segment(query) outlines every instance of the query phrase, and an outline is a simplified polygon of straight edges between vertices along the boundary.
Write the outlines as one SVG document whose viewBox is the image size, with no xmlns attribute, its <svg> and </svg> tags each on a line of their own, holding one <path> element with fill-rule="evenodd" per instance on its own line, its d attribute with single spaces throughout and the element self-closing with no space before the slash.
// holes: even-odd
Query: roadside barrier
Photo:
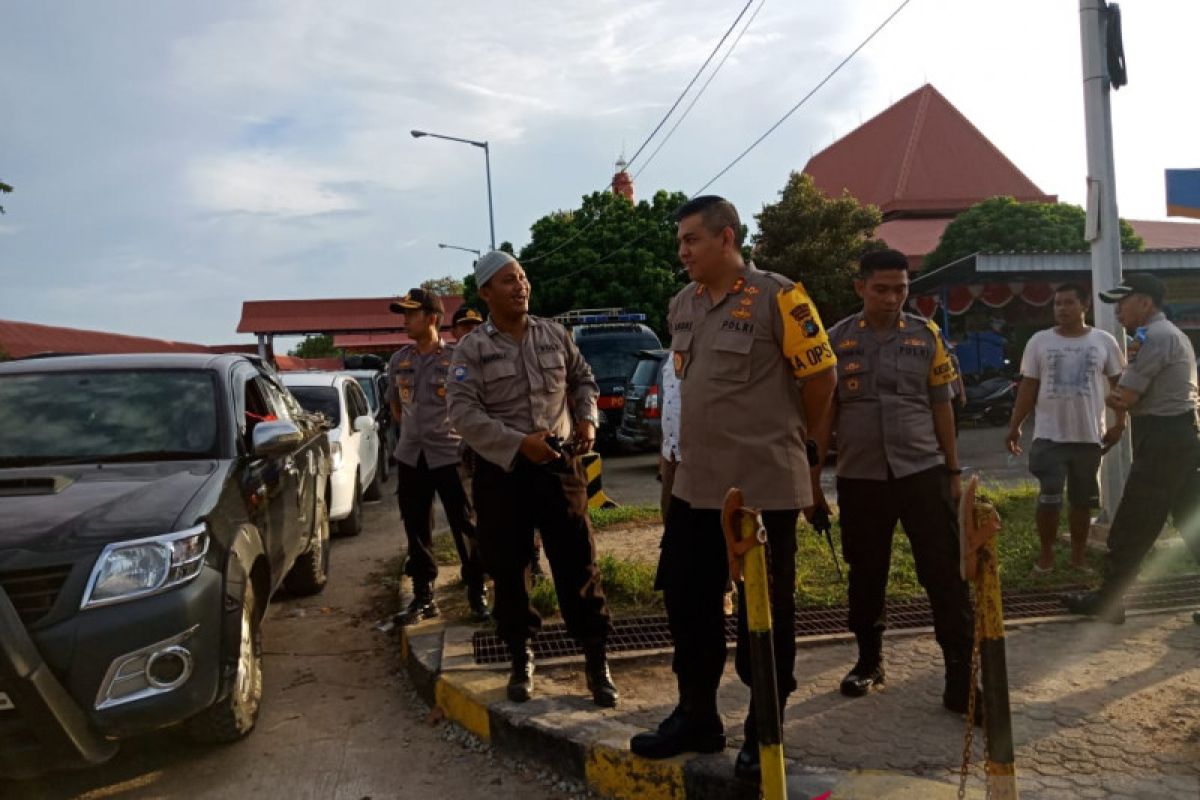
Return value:
<svg viewBox="0 0 1200 800">
<path fill-rule="evenodd" d="M 590 452 L 581 456 L 587 482 L 588 507 L 593 509 L 600 508 L 614 508 L 619 505 L 607 496 L 602 487 L 602 460 L 600 455 L 594 452 Z"/>
</svg>

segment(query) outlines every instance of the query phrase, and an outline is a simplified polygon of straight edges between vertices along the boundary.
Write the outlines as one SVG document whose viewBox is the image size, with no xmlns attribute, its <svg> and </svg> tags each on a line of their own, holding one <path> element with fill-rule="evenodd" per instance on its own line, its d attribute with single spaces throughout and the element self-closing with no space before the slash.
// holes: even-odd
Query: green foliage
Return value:
<svg viewBox="0 0 1200 800">
<path fill-rule="evenodd" d="M 661 509 L 656 505 L 631 505 L 612 508 L 589 509 L 589 514 L 594 528 L 598 530 L 629 523 L 653 523 L 661 521 Z"/>
<path fill-rule="evenodd" d="M 616 612 L 637 613 L 653 613 L 662 611 L 661 596 L 654 588 L 656 566 L 617 558 L 609 554 L 604 554 L 597 561 L 608 605 Z M 543 579 L 535 582 L 530 591 L 530 604 L 544 617 L 556 615 L 559 611 L 557 596 L 552 581 Z"/>
<path fill-rule="evenodd" d="M 579 209 L 551 213 L 536 221 L 531 228 L 531 241 L 517 255 L 532 284 L 531 313 L 548 317 L 575 308 L 621 307 L 638 311 L 647 315 L 647 324 L 663 336 L 669 300 L 686 282 L 677 270 L 674 212 L 687 199 L 683 193 L 659 191 L 650 199 L 633 204 L 623 197 L 606 191 L 585 196 Z M 467 303 L 477 303 L 478 294 L 473 279 L 464 280 Z"/>
<path fill-rule="evenodd" d="M 811 176 L 792 171 L 777 203 L 765 205 L 756 216 L 760 230 L 754 238 L 754 261 L 759 268 L 776 272 L 802 282 L 817 305 L 824 322 L 831 323 L 854 311 L 861 304 L 852 287 L 858 259 L 869 250 L 883 249 L 886 245 L 873 235 L 882 218 L 876 207 L 860 205 L 848 192 L 839 198 L 827 198 L 815 185 Z"/>
<path fill-rule="evenodd" d="M 448 275 L 442 277 L 429 279 L 421 282 L 420 288 L 443 297 L 450 296 L 459 296 L 463 294 L 463 281 L 452 276 Z"/>
<path fill-rule="evenodd" d="M 296 347 L 289 351 L 289 355 L 302 358 L 314 358 L 337 357 L 342 356 L 342 351 L 334 347 L 332 335 L 310 335 L 301 341 Z"/>
<path fill-rule="evenodd" d="M 1021 203 L 1010 197 L 993 197 L 974 206 L 961 214 L 945 228 L 939 246 L 924 259 L 923 271 L 929 271 L 978 252 L 1084 252 L 1090 248 L 1084 237 L 1086 213 L 1080 206 L 1060 203 Z M 1144 249 L 1144 242 L 1123 218 L 1119 225 L 1122 251 L 1138 251 Z"/>
<path fill-rule="evenodd" d="M 0 180 L 0 194 L 5 194 L 10 193 L 14 190 L 12 186 Z M 0 214 L 5 213 L 3 206 L 0 206 Z"/>
</svg>

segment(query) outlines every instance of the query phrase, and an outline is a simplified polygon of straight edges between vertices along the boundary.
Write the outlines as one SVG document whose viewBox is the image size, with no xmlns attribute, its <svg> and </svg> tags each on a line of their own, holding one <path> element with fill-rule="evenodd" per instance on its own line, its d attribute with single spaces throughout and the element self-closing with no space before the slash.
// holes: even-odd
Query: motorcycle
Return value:
<svg viewBox="0 0 1200 800">
<path fill-rule="evenodd" d="M 1007 375 L 995 375 L 981 379 L 975 383 L 965 385 L 966 403 L 955 402 L 954 406 L 957 423 L 981 424 L 995 426 L 1005 425 L 1009 422 L 1015 402 L 1019 380 Z"/>
</svg>

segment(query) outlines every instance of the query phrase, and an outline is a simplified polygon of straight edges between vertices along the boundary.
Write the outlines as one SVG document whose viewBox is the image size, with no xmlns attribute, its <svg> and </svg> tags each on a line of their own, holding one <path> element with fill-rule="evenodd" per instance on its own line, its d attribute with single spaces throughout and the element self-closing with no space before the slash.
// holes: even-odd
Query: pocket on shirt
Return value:
<svg viewBox="0 0 1200 800">
<path fill-rule="evenodd" d="M 748 382 L 751 374 L 751 351 L 754 341 L 752 335 L 743 334 L 736 336 L 719 337 L 713 346 L 714 367 L 711 374 L 715 380 L 738 382 Z"/>
<path fill-rule="evenodd" d="M 484 383 L 484 402 L 493 402 L 509 400 L 517 394 L 519 387 L 516 378 L 516 364 L 507 360 L 497 360 L 483 365 L 481 370 Z"/>
<path fill-rule="evenodd" d="M 556 393 L 564 390 L 566 383 L 566 371 L 565 356 L 562 350 L 538 353 L 538 361 L 546 381 L 546 390 L 551 393 Z"/>
<path fill-rule="evenodd" d="M 902 357 L 897 360 L 897 388 L 899 393 L 905 395 L 924 395 L 928 393 L 928 385 L 929 365 L 923 359 Z"/>
</svg>

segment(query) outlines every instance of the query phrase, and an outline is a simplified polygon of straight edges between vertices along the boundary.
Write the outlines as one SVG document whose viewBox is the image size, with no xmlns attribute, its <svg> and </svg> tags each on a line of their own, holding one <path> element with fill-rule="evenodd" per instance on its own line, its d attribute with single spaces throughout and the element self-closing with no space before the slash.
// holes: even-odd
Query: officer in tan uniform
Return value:
<svg viewBox="0 0 1200 800">
<path fill-rule="evenodd" d="M 475 541 L 474 515 L 459 476 L 460 438 L 450 425 L 447 412 L 446 385 L 453 345 L 445 343 L 438 333 L 445 309 L 438 295 L 417 287 L 390 305 L 393 312 L 404 314 L 407 333 L 415 341 L 394 352 L 388 367 L 388 398 L 394 418 L 400 422 L 400 434 L 394 453 L 399 465 L 397 493 L 408 544 L 405 572 L 412 579 L 414 598 L 397 620 L 402 624 L 412 624 L 440 614 L 432 590 L 439 570 L 433 553 L 432 530 L 433 494 L 440 497 L 462 565 L 461 573 L 473 619 L 483 622 L 487 617 L 482 559 Z"/>
<path fill-rule="evenodd" d="M 566 627 L 585 649 L 587 685 L 597 705 L 614 706 L 619 696 L 609 673 L 605 647 L 609 616 L 599 573 L 587 506 L 586 479 L 579 455 L 590 450 L 596 433 L 598 389 L 589 367 L 565 329 L 556 322 L 528 315 L 530 285 L 519 263 L 508 253 L 492 250 L 475 263 L 475 280 L 490 313 L 487 323 L 462 341 L 452 361 L 449 395 L 450 420 L 475 454 L 473 496 L 478 516 L 478 534 L 495 588 L 494 616 L 499 634 L 508 644 L 513 657 L 507 697 L 521 703 L 532 694 L 533 654 L 528 644 L 542 624 L 528 600 L 530 555 L 535 527 L 540 529 Z"/>
<path fill-rule="evenodd" d="M 919 580 L 932 605 L 936 639 L 943 650 L 946 674 L 943 705 L 958 714 L 966 712 L 973 636 L 972 615 L 967 585 L 960 576 L 956 502 L 961 492 L 952 406 L 956 373 L 935 323 L 903 310 L 908 291 L 908 261 L 902 253 L 886 249 L 863 256 L 855 288 L 864 302 L 863 310 L 833 325 L 828 334 L 837 360 L 838 387 L 833 408 L 815 437 L 823 455 L 832 429 L 837 431 L 837 486 L 844 557 L 849 566 L 849 626 L 858 643 L 858 661 L 840 684 L 842 695 L 861 696 L 883 681 L 882 636 L 886 624 L 885 595 L 894 531 L 898 520 L 909 538 Z"/>
<path fill-rule="evenodd" d="M 747 505 L 761 509 L 770 547 L 771 590 L 777 682 L 782 706 L 794 686 L 794 641 L 796 526 L 801 509 L 811 510 L 814 496 L 803 431 L 826 412 L 835 383 L 834 359 L 816 309 L 802 285 L 744 262 L 741 255 L 741 224 L 735 207 L 720 197 L 702 195 L 677 210 L 679 255 L 693 281 L 672 299 L 669 316 L 673 365 L 681 385 L 680 459 L 668 510 L 655 586 L 662 591 L 675 646 L 672 668 L 678 678 L 678 706 L 656 731 L 639 734 L 631 739 L 631 750 L 648 758 L 666 758 L 685 751 L 716 752 L 726 746 L 716 695 L 725 663 L 723 596 L 730 572 L 719 512 L 729 487 L 741 488 Z M 759 772 L 757 725 L 752 698 L 744 728 L 746 739 L 735 765 L 738 776 L 755 777 Z M 737 671 L 744 683 L 751 684 L 744 601 L 738 611 Z"/>
</svg>

